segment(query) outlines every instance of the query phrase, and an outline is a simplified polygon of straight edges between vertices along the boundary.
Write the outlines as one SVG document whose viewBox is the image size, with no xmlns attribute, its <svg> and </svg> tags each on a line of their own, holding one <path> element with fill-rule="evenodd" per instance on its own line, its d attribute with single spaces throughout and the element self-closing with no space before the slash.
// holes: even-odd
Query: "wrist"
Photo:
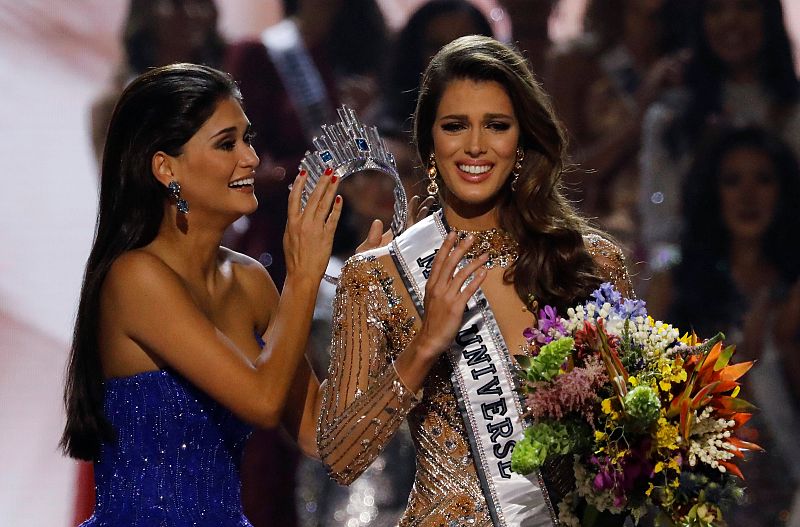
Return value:
<svg viewBox="0 0 800 527">
<path fill-rule="evenodd" d="M 407 348 L 412 362 L 418 367 L 429 369 L 435 362 L 441 354 L 443 350 L 433 341 L 420 332 L 416 335 Z"/>
<path fill-rule="evenodd" d="M 295 294 L 312 293 L 316 294 L 321 282 L 321 277 L 310 276 L 308 273 L 296 272 L 287 272 L 287 273 L 283 286 L 283 291 L 291 291 Z"/>
</svg>

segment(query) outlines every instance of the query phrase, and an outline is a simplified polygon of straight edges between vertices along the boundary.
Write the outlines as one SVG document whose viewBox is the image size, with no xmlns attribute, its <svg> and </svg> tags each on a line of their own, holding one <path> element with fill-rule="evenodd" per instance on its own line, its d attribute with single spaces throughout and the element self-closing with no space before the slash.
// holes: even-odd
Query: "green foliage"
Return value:
<svg viewBox="0 0 800 527">
<path fill-rule="evenodd" d="M 563 337 L 542 347 L 538 355 L 530 359 L 530 364 L 526 367 L 528 380 L 533 382 L 544 381 L 549 381 L 559 374 L 562 365 L 570 354 L 574 347 L 574 339 L 570 337 Z"/>
<path fill-rule="evenodd" d="M 631 421 L 635 428 L 639 430 L 644 430 L 657 421 L 661 404 L 657 393 L 650 386 L 640 385 L 634 388 L 625 395 L 624 400 L 624 411 L 626 415 Z"/>
<path fill-rule="evenodd" d="M 546 422 L 539 422 L 526 429 L 524 438 L 517 442 L 512 453 L 512 471 L 525 475 L 539 469 L 548 457 L 567 454 L 575 450 L 577 446 L 576 438 L 581 437 L 577 432 L 576 427 L 567 423 L 550 421 Z"/>
</svg>

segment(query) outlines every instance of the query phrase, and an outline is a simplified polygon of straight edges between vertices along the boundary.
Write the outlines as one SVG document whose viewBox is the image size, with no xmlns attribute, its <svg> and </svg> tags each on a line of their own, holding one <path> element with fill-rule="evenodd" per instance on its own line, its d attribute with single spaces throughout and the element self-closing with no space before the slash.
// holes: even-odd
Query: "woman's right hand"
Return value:
<svg viewBox="0 0 800 527">
<path fill-rule="evenodd" d="M 316 281 L 321 281 L 330 258 L 334 236 L 342 208 L 342 197 L 335 194 L 339 182 L 336 176 L 322 175 L 308 199 L 305 207 L 302 206 L 301 198 L 306 176 L 301 172 L 294 181 L 288 200 L 288 214 L 286 228 L 283 239 L 287 278 L 296 276 L 309 277 Z"/>
<path fill-rule="evenodd" d="M 461 326 L 466 305 L 469 299 L 478 289 L 486 276 L 486 269 L 482 267 L 488 259 L 486 253 L 479 256 L 456 272 L 459 263 L 475 241 L 471 235 L 458 244 L 454 233 L 449 233 L 434 259 L 425 289 L 424 308 L 425 313 L 421 328 L 417 335 L 417 350 L 428 359 L 433 359 L 449 348 Z M 470 276 L 474 277 L 469 283 L 464 285 Z"/>
</svg>

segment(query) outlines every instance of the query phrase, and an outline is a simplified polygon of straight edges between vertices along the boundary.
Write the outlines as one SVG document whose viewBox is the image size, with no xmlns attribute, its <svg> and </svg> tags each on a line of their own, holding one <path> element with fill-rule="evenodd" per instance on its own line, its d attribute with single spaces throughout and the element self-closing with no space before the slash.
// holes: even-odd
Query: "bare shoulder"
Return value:
<svg viewBox="0 0 800 527">
<path fill-rule="evenodd" d="M 220 247 L 220 260 L 222 265 L 231 269 L 236 284 L 242 290 L 257 313 L 263 313 L 265 305 L 267 313 L 271 313 L 273 307 L 277 306 L 279 295 L 277 288 L 268 272 L 260 262 L 248 256 L 224 247 Z"/>
<path fill-rule="evenodd" d="M 102 289 L 112 292 L 121 290 L 128 291 L 140 290 L 145 292 L 151 289 L 180 286 L 181 282 L 179 275 L 160 258 L 156 255 L 144 249 L 136 249 L 125 252 L 112 263 Z"/>
<path fill-rule="evenodd" d="M 634 296 L 634 294 L 624 255 L 621 249 L 614 243 L 598 233 L 590 233 L 584 235 L 584 242 L 587 250 L 594 260 L 598 273 L 603 280 L 614 284 L 621 293 L 625 296 Z"/>
<path fill-rule="evenodd" d="M 265 267 L 257 260 L 246 255 L 232 250 L 225 247 L 220 247 L 220 260 L 231 267 L 239 278 L 247 285 L 260 288 L 267 287 L 274 287 L 274 282 Z"/>
</svg>

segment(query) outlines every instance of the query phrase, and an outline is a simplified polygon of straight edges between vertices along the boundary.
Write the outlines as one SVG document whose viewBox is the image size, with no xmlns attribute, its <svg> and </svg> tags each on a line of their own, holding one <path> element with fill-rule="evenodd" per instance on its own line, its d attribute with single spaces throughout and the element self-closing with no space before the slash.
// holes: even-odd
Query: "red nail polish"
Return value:
<svg viewBox="0 0 800 527">
<path fill-rule="evenodd" d="M 338 177 L 339 176 L 334 175 L 332 176 L 331 177 L 331 182 L 334 183 L 337 181 Z"/>
<path fill-rule="evenodd" d="M 307 172 L 303 169 L 304 170 L 300 170 L 299 175 L 299 176 L 303 177 L 307 175 Z"/>
<path fill-rule="evenodd" d="M 332 174 L 333 173 L 333 169 L 331 167 L 327 167 L 324 172 L 324 175 L 328 176 Z"/>
<path fill-rule="evenodd" d="M 340 203 L 342 200 L 341 196 L 337 195 L 335 198 L 335 202 L 337 203 Z"/>
</svg>

